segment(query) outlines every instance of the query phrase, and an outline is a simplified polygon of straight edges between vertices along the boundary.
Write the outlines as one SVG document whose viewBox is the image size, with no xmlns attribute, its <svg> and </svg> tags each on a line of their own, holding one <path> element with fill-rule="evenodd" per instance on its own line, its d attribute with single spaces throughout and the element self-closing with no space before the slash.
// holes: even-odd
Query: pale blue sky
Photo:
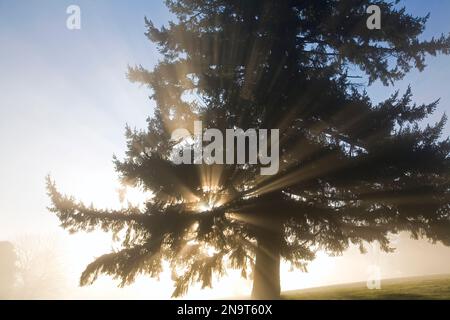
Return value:
<svg viewBox="0 0 450 320">
<path fill-rule="evenodd" d="M 148 89 L 128 83 L 125 74 L 127 65 L 141 64 L 150 69 L 158 59 L 156 48 L 144 36 L 144 15 L 160 26 L 171 17 L 161 1 L 89 0 L 0 0 L 0 235 L 0 239 L 13 239 L 22 233 L 56 233 L 64 239 L 66 245 L 79 250 L 77 272 L 96 255 L 103 253 L 109 246 L 108 238 L 94 238 L 102 244 L 90 246 L 92 238 L 76 239 L 88 244 L 84 250 L 63 236 L 57 221 L 46 209 L 48 202 L 44 186 L 44 176 L 50 172 L 64 191 L 75 194 L 86 201 L 93 201 L 101 205 L 108 205 L 112 198 L 116 199 L 116 183 L 111 158 L 113 153 L 122 156 L 125 149 L 124 128 L 126 123 L 141 128 L 145 126 L 145 119 L 152 111 L 153 103 L 148 98 Z M 438 113 L 430 120 L 435 121 L 450 107 L 450 57 L 428 58 L 428 67 L 423 73 L 413 72 L 395 86 L 403 91 L 411 83 L 417 102 L 429 102 L 442 97 Z M 405 0 L 408 11 L 422 16 L 431 11 L 431 16 L 424 38 L 450 32 L 450 1 L 436 0 Z M 66 9 L 71 3 L 81 6 L 82 30 L 71 31 L 66 28 Z M 367 90 L 376 101 L 387 98 L 395 89 L 376 84 Z M 321 284 L 319 275 L 310 285 Z M 337 282 L 335 275 L 329 279 Z"/>
</svg>

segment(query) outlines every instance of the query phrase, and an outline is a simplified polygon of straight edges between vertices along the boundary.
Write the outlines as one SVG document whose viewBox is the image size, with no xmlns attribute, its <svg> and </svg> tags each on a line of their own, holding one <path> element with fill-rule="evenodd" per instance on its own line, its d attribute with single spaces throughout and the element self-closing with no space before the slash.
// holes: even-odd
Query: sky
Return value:
<svg viewBox="0 0 450 320">
<path fill-rule="evenodd" d="M 58 226 L 58 221 L 46 208 L 49 204 L 45 189 L 44 177 L 50 173 L 63 192 L 76 195 L 81 200 L 105 207 L 119 205 L 117 190 L 119 186 L 112 162 L 112 154 L 123 156 L 125 151 L 124 129 L 126 124 L 138 128 L 145 128 L 145 118 L 152 113 L 154 102 L 149 99 L 149 89 L 130 83 L 126 78 L 126 66 L 140 64 L 149 69 L 158 61 L 159 56 L 155 47 L 144 35 L 144 15 L 160 27 L 172 17 L 161 1 L 126 0 L 0 0 L 0 240 L 15 241 L 20 238 L 48 236 L 63 258 L 62 266 L 68 275 L 63 298 L 169 298 L 171 290 L 170 273 L 164 273 L 159 282 L 142 278 L 134 285 L 125 289 L 117 289 L 115 280 L 103 278 L 96 285 L 81 289 L 77 287 L 78 277 L 88 262 L 111 249 L 110 236 L 98 233 L 69 235 Z M 404 234 L 393 239 L 398 248 L 397 253 L 381 254 L 374 245 L 366 255 L 361 255 L 353 247 L 341 257 L 329 257 L 321 253 L 316 261 L 312 263 L 307 274 L 291 272 L 283 265 L 282 286 L 283 290 L 351 281 L 365 281 L 373 265 L 378 267 L 384 278 L 447 272 L 450 260 L 450 249 L 408 239 Z M 450 106 L 450 56 L 429 57 L 427 69 L 421 73 L 414 71 L 393 87 L 384 87 L 379 82 L 366 89 L 375 102 L 383 100 L 397 89 L 403 91 L 411 83 L 416 102 L 430 102 L 441 97 L 440 107 L 430 121 L 435 123 Z M 420 15 L 431 14 L 424 38 L 450 32 L 450 2 L 439 0 L 407 0 L 402 2 L 412 14 Z M 250 282 L 241 279 L 232 273 L 229 280 L 216 281 L 216 290 L 203 292 L 195 288 L 188 297 L 193 298 L 214 297 L 249 294 Z M 81 8 L 81 30 L 70 30 L 66 28 L 67 7 L 74 4 Z M 129 190 L 128 199 L 133 202 L 143 200 L 134 190 Z M 447 124 L 446 134 L 450 134 L 450 128 Z"/>
</svg>

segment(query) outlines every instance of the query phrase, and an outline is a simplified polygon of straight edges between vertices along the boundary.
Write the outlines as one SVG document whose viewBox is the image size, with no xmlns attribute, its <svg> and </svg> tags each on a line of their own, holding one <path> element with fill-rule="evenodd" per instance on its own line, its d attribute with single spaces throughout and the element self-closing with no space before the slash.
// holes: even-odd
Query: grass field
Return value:
<svg viewBox="0 0 450 320">
<path fill-rule="evenodd" d="M 284 292 L 282 296 L 283 299 L 316 300 L 360 300 L 383 299 L 393 300 L 406 299 L 422 299 L 433 300 L 450 299 L 450 274 L 446 275 L 439 275 L 422 277 L 404 278 L 384 280 L 381 281 L 381 289 L 377 290 L 369 290 L 364 282 L 339 285 Z"/>
</svg>

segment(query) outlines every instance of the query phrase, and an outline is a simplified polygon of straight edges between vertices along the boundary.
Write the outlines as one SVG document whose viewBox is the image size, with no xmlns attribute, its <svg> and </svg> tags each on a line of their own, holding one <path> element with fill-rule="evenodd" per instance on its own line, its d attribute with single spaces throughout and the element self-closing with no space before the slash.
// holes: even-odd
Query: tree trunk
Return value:
<svg viewBox="0 0 450 320">
<path fill-rule="evenodd" d="M 273 300 L 280 299 L 280 262 L 281 236 L 281 227 L 277 227 L 276 230 L 266 230 L 257 237 L 257 243 L 256 258 L 253 276 L 253 281 L 252 298 L 259 300 Z"/>
</svg>

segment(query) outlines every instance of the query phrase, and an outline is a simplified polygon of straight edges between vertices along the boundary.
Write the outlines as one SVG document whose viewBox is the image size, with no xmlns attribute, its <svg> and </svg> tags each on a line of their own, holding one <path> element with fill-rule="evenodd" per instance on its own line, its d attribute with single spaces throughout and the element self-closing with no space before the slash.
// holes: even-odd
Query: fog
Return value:
<svg viewBox="0 0 450 320">
<path fill-rule="evenodd" d="M 59 220 L 46 209 L 49 203 L 45 188 L 45 176 L 50 173 L 64 193 L 72 194 L 85 202 L 108 208 L 120 205 L 117 177 L 112 164 L 112 154 L 123 157 L 125 149 L 124 128 L 127 123 L 139 129 L 144 127 L 146 117 L 152 114 L 154 104 L 148 99 L 149 91 L 129 83 L 125 76 L 127 65 L 141 64 L 150 68 L 158 59 L 155 47 L 144 39 L 143 16 L 147 15 L 159 25 L 168 19 L 168 15 L 162 4 L 138 5 L 132 9 L 124 2 L 115 2 L 108 7 L 104 1 L 78 1 L 88 19 L 79 32 L 72 33 L 65 28 L 65 3 L 48 2 L 46 7 L 35 1 L 11 3 L 8 7 L 0 1 L 0 42 L 9 44 L 0 51 L 0 86 L 2 90 L 0 107 L 0 241 L 10 242 L 14 248 L 16 259 L 12 285 L 5 294 L 6 298 L 29 299 L 170 299 L 173 288 L 170 271 L 167 267 L 158 280 L 141 275 L 135 284 L 124 288 L 117 288 L 119 281 L 103 276 L 92 286 L 79 288 L 79 278 L 85 267 L 97 257 L 114 249 L 111 235 L 98 232 L 70 235 L 59 227 Z M 376 244 L 367 244 L 367 254 L 360 254 L 359 249 L 351 247 L 342 256 L 330 257 L 324 252 L 317 252 L 317 259 L 310 264 L 308 272 L 290 271 L 289 265 L 283 264 L 281 279 L 282 291 L 348 282 L 367 281 L 375 276 L 383 279 L 449 273 L 450 249 L 439 244 L 432 244 L 424 240 L 411 240 L 407 234 L 392 235 L 393 245 L 397 250 L 393 253 L 382 253 Z M 450 106 L 450 74 L 448 58 L 430 58 L 426 72 L 413 72 L 395 87 L 384 88 L 377 83 L 367 91 L 376 100 L 384 99 L 397 89 L 404 89 L 412 82 L 416 102 L 430 102 L 440 97 L 441 101 L 435 120 Z M 201 290 L 198 286 L 191 289 L 186 297 L 194 299 L 249 296 L 252 281 L 239 278 L 239 271 L 230 271 L 227 277 L 215 280 L 213 289 Z M 443 5 L 441 0 L 412 5 L 413 13 L 422 15 L 432 10 L 432 18 L 426 36 L 450 30 L 450 26 L 446 13 L 450 4 Z M 128 201 L 141 201 L 140 196 L 129 192 Z M 116 24 L 118 17 L 124 22 L 121 26 Z M 2 264 L 8 259 L 2 256 L 0 260 Z"/>
</svg>

